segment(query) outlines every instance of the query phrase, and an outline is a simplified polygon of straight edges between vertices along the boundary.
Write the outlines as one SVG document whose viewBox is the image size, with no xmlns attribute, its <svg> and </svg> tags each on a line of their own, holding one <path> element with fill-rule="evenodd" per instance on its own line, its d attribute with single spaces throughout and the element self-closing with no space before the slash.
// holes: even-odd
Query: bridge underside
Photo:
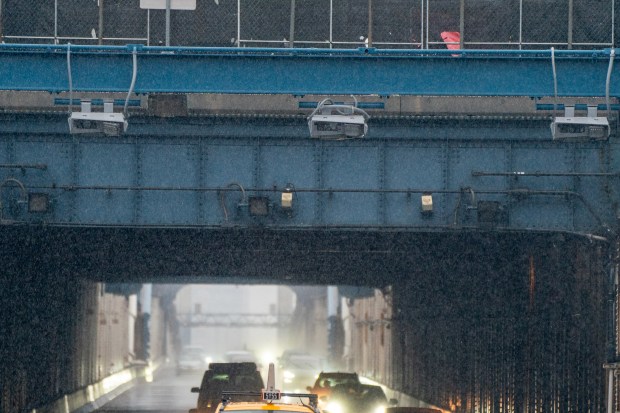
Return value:
<svg viewBox="0 0 620 413">
<path fill-rule="evenodd" d="M 221 282 L 299 284 L 332 284 L 369 286 L 379 288 L 398 283 L 410 277 L 436 276 L 462 271 L 462 266 L 483 262 L 492 271 L 502 272 L 514 267 L 521 268 L 527 256 L 552 248 L 561 248 L 566 239 L 582 240 L 585 246 L 591 241 L 576 236 L 547 233 L 531 233 L 479 231 L 467 232 L 435 233 L 312 229 L 308 230 L 293 230 L 261 228 L 247 229 L 120 228 L 20 226 L 2 226 L 0 232 L 4 269 L 17 274 L 25 268 L 37 268 L 34 263 L 39 263 L 41 273 L 63 273 L 104 282 Z"/>
</svg>

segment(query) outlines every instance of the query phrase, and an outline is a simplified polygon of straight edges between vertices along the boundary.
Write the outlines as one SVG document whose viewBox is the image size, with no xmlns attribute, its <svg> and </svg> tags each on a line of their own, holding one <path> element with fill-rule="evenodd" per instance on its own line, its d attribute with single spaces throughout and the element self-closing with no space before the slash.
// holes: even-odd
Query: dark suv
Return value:
<svg viewBox="0 0 620 413">
<path fill-rule="evenodd" d="M 361 385 L 361 383 L 357 374 L 353 372 L 321 372 L 317 378 L 313 386 L 306 387 L 309 392 L 317 394 L 320 398 L 324 397 L 324 400 L 328 399 L 331 395 L 333 387 L 340 386 L 355 387 Z"/>
<path fill-rule="evenodd" d="M 260 392 L 264 387 L 264 383 L 256 364 L 252 362 L 243 362 L 239 363 L 211 363 L 208 370 L 204 374 L 200 387 L 192 387 L 191 393 L 198 393 L 197 409 L 190 409 L 189 413 L 214 413 L 218 405 L 222 401 L 222 391 L 239 391 Z M 234 401 L 261 401 L 261 397 L 244 396 Z"/>
</svg>

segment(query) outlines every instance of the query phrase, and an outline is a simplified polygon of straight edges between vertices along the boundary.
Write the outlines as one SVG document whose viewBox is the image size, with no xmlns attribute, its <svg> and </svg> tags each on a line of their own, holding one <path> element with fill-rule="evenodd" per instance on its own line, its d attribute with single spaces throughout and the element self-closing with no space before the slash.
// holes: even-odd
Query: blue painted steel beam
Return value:
<svg viewBox="0 0 620 413">
<path fill-rule="evenodd" d="M 486 229 L 491 224 L 506 230 L 567 231 L 604 235 L 616 225 L 619 146 L 614 141 L 560 142 L 551 140 L 548 121 L 475 121 L 426 124 L 386 120 L 373 127 L 374 138 L 343 141 L 309 140 L 303 120 L 249 122 L 234 118 L 218 118 L 183 127 L 183 119 L 167 125 L 153 118 L 141 118 L 128 137 L 83 136 L 78 139 L 67 134 L 65 115 L 44 114 L 35 116 L 10 115 L 9 122 L 0 122 L 3 139 L 0 145 L 0 223 L 43 223 L 51 225 L 168 226 L 310 228 L 458 231 L 464 228 Z M 28 194 L 42 194 L 50 200 L 47 211 L 28 210 Z M 250 216 L 250 197 L 267 198 L 268 216 Z M 433 196 L 433 214 L 422 212 L 421 194 Z M 281 193 L 293 190 L 293 210 L 281 207 Z"/>
<path fill-rule="evenodd" d="M 618 49 L 579 51 L 514 51 L 457 50 L 303 49 L 204 48 L 147 47 L 139 45 L 116 46 L 21 45 L 1 44 L 0 49 L 0 90 L 10 90 L 64 92 L 69 90 L 67 55 L 70 55 L 73 90 L 85 92 L 128 92 L 132 78 L 132 51 L 137 57 L 137 75 L 134 92 L 139 93 L 201 93 L 327 95 L 369 95 L 506 96 L 554 96 L 554 84 L 552 56 L 555 63 L 558 96 L 605 97 L 608 77 L 610 96 L 620 96 L 620 66 L 610 58 Z"/>
<path fill-rule="evenodd" d="M 118 106 L 123 107 L 126 102 L 128 106 L 135 107 L 139 107 L 142 102 L 138 99 L 130 99 L 126 101 L 123 99 L 113 99 L 112 102 L 114 106 Z M 65 98 L 54 98 L 54 105 L 61 106 L 68 106 L 70 101 L 69 99 Z M 104 99 L 91 99 L 91 106 L 104 106 Z M 75 98 L 71 101 L 73 105 L 80 106 L 82 99 L 75 99 Z"/>
</svg>

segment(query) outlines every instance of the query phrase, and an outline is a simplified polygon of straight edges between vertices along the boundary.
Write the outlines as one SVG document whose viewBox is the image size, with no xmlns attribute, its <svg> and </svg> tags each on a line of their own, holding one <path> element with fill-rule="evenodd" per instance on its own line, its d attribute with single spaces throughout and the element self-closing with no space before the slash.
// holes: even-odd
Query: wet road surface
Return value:
<svg viewBox="0 0 620 413">
<path fill-rule="evenodd" d="M 197 393 L 190 393 L 191 387 L 199 387 L 203 372 L 189 373 L 177 376 L 173 365 L 160 367 L 154 374 L 153 382 L 149 383 L 143 381 L 118 396 L 97 410 L 96 413 L 114 413 L 137 412 L 162 413 L 187 413 L 190 408 L 196 407 Z"/>
</svg>

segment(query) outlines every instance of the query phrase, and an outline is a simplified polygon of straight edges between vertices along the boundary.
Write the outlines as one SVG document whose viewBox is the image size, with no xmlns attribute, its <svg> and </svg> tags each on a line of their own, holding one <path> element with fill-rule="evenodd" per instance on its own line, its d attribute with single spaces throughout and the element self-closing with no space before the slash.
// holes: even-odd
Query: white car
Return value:
<svg viewBox="0 0 620 413">
<path fill-rule="evenodd" d="M 206 354 L 205 350 L 201 347 L 197 346 L 185 346 L 177 358 L 176 370 L 177 376 L 185 372 L 202 372 L 206 370 L 211 360 Z"/>
</svg>

